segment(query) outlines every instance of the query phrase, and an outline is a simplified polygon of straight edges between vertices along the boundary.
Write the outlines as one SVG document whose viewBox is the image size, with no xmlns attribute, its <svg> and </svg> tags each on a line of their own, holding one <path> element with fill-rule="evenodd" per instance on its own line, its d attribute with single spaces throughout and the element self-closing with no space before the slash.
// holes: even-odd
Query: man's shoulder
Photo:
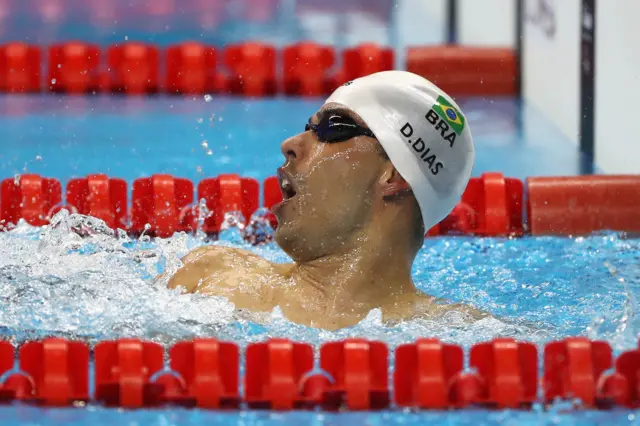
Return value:
<svg viewBox="0 0 640 426">
<path fill-rule="evenodd" d="M 231 286 L 235 282 L 241 280 L 252 287 L 256 280 L 251 278 L 261 274 L 268 274 L 273 272 L 274 264 L 262 257 L 250 251 L 233 247 L 219 246 L 202 246 L 191 251 L 181 259 L 182 265 L 170 279 L 168 284 L 170 288 L 183 287 L 189 292 L 206 290 L 213 285 L 222 286 Z"/>
<path fill-rule="evenodd" d="M 274 301 L 279 290 L 286 283 L 290 264 L 276 264 L 253 252 L 239 248 L 220 246 L 205 246 L 193 250 L 182 259 L 183 265 L 170 279 L 168 283 L 169 288 L 183 287 L 189 293 L 201 293 L 226 297 L 238 307 L 262 310 L 269 310 L 273 308 Z"/>
<path fill-rule="evenodd" d="M 246 259 L 252 259 L 258 261 L 268 262 L 267 260 L 248 250 L 232 247 L 216 245 L 206 245 L 194 249 L 184 256 L 181 260 L 183 264 L 199 262 L 205 262 L 213 260 L 226 260 L 236 258 L 239 256 Z"/>
</svg>

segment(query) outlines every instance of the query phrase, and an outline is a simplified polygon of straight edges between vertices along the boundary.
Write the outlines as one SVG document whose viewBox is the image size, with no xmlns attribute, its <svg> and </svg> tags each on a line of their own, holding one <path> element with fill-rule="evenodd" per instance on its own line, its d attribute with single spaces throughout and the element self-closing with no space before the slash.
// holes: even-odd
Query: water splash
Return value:
<svg viewBox="0 0 640 426">
<path fill-rule="evenodd" d="M 615 346 L 619 348 L 623 348 L 629 345 L 629 342 L 635 343 L 637 340 L 637 332 L 633 328 L 633 324 L 636 317 L 636 299 L 626 279 L 620 275 L 616 268 L 608 262 L 605 262 L 605 266 L 623 287 L 625 296 L 623 304 L 622 315 L 619 319 L 617 327 L 615 331 Z"/>
<path fill-rule="evenodd" d="M 218 235 L 219 240 L 236 245 L 240 245 L 244 243 L 245 223 L 245 219 L 241 211 L 231 211 L 224 214 L 223 220 L 220 227 L 220 231 Z"/>
<path fill-rule="evenodd" d="M 252 216 L 244 231 L 244 240 L 254 245 L 268 243 L 273 241 L 273 235 L 274 231 L 270 221 L 271 212 L 266 208 L 259 208 Z"/>
<path fill-rule="evenodd" d="M 455 301 L 466 301 L 495 315 L 472 324 L 465 322 L 454 312 L 439 321 L 416 319 L 393 325 L 384 325 L 379 311 L 374 310 L 356 326 L 332 332 L 292 324 L 278 308 L 270 313 L 256 314 L 237 309 L 224 298 L 183 293 L 166 287 L 168 277 L 181 266 L 180 258 L 192 249 L 205 244 L 230 245 L 252 251 L 274 262 L 286 262 L 289 258 L 274 244 L 251 245 L 246 236 L 259 230 L 270 240 L 267 211 L 261 211 L 245 226 L 240 214 L 228 214 L 219 241 L 206 241 L 199 236 L 179 233 L 169 239 L 143 238 L 135 240 L 122 233 L 112 231 L 101 220 L 63 211 L 56 215 L 48 227 L 34 228 L 21 221 L 12 231 L 0 233 L 0 334 L 17 341 L 52 335 L 80 338 L 90 342 L 116 337 L 141 337 L 167 345 L 196 336 L 209 336 L 238 341 L 244 344 L 274 336 L 281 336 L 318 345 L 325 341 L 362 336 L 387 342 L 392 346 L 423 337 L 434 337 L 466 346 L 500 336 L 509 336 L 540 344 L 569 335 L 591 334 L 611 342 L 617 350 L 635 346 L 635 334 L 638 328 L 634 307 L 639 278 L 625 275 L 624 283 L 614 278 L 608 269 L 590 267 L 608 260 L 616 269 L 616 277 L 622 277 L 625 270 L 634 266 L 640 243 L 609 236 L 594 236 L 584 240 L 532 238 L 511 240 L 491 239 L 437 238 L 426 240 L 414 267 L 415 281 L 421 289 L 433 295 Z M 608 319 L 599 326 L 592 320 L 606 315 Z"/>
<path fill-rule="evenodd" d="M 205 221 L 213 214 L 208 208 L 206 203 L 206 199 L 203 198 L 198 201 L 197 213 L 196 228 L 195 235 L 196 239 L 201 241 L 205 241 L 207 237 L 206 233 L 204 230 Z"/>
</svg>

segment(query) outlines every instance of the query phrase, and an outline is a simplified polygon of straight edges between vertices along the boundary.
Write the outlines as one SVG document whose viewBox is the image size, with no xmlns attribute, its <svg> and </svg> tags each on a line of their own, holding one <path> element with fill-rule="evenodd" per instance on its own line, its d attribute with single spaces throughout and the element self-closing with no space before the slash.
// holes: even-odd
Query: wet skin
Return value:
<svg viewBox="0 0 640 426">
<path fill-rule="evenodd" d="M 411 267 L 424 238 L 424 228 L 420 221 L 420 211 L 408 185 L 381 151 L 375 138 L 363 135 L 333 143 L 322 142 L 314 131 L 307 130 L 284 141 L 281 147 L 285 162 L 278 172 L 284 200 L 272 209 L 278 220 L 275 241 L 292 259 L 294 263 L 276 264 L 246 250 L 216 246 L 201 247 L 184 256 L 180 269 L 168 280 L 169 288 L 181 287 L 188 292 L 209 294 L 226 297 L 238 308 L 256 312 L 269 312 L 278 306 L 288 319 L 299 324 L 333 330 L 358 324 L 372 309 L 381 309 L 384 322 L 391 323 L 417 318 L 436 318 L 451 310 L 466 313 L 472 321 L 487 315 L 466 305 L 445 303 L 416 289 L 411 276 Z M 337 104 L 327 104 L 309 121 L 312 125 L 330 118 L 367 127 L 355 113 Z"/>
</svg>

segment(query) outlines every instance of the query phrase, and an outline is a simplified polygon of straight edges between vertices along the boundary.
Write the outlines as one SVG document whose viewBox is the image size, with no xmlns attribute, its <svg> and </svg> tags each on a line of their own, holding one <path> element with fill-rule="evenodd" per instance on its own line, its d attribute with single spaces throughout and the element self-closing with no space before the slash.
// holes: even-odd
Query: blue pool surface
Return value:
<svg viewBox="0 0 640 426">
<path fill-rule="evenodd" d="M 391 424 L 420 425 L 442 424 L 460 426 L 494 425 L 515 426 L 550 425 L 589 426 L 617 424 L 636 425 L 640 414 L 625 411 L 611 412 L 586 412 L 575 414 L 553 413 L 506 411 L 473 411 L 451 414 L 436 412 L 413 413 L 395 412 L 371 413 L 342 413 L 338 414 L 316 413 L 289 413 L 249 412 L 237 414 L 204 412 L 197 410 L 141 410 L 136 412 L 84 409 L 79 410 L 65 409 L 40 410 L 32 408 L 11 410 L 11 415 L 5 417 L 0 413 L 0 420 L 10 425 L 17 424 L 63 424 L 70 426 L 79 426 L 89 424 L 98 426 L 119 424 L 128 425 L 223 425 L 264 426 L 309 424 L 316 426 L 349 426 L 353 425 L 382 426 Z M 38 418 L 39 423 L 33 421 Z"/>
<path fill-rule="evenodd" d="M 55 177 L 65 181 L 72 177 L 101 172 L 129 180 L 155 173 L 168 173 L 194 180 L 222 173 L 236 173 L 261 179 L 274 174 L 283 161 L 279 146 L 285 138 L 302 130 L 307 120 L 322 104 L 322 99 L 264 99 L 214 98 L 208 103 L 201 97 L 133 97 L 95 96 L 91 97 L 25 96 L 0 95 L 0 137 L 3 145 L 0 154 L 0 176 L 28 172 Z M 581 159 L 574 144 L 570 143 L 540 112 L 531 107 L 520 108 L 519 101 L 509 98 L 471 98 L 459 100 L 470 123 L 477 149 L 474 176 L 489 171 L 499 171 L 508 176 L 522 178 L 537 175 L 574 175 L 580 172 Z M 208 149 L 201 146 L 206 140 Z"/>
<path fill-rule="evenodd" d="M 496 316 L 468 326 L 452 315 L 440 323 L 416 320 L 391 327 L 381 326 L 376 311 L 355 327 L 332 333 L 291 324 L 276 311 L 265 318 L 236 316 L 228 302 L 200 295 L 183 295 L 154 284 L 151 278 L 203 241 L 180 235 L 161 241 L 119 241 L 100 233 L 99 226 L 82 217 L 59 217 L 61 225 L 40 230 L 24 226 L 0 236 L 0 335 L 17 342 L 52 335 L 83 339 L 88 342 L 125 336 L 149 339 L 166 345 L 196 336 L 213 336 L 238 342 L 241 346 L 277 335 L 315 344 L 351 336 L 365 336 L 387 342 L 392 347 L 422 337 L 436 337 L 468 347 L 472 344 L 500 336 L 510 336 L 540 345 L 572 334 L 607 340 L 617 353 L 636 346 L 639 327 L 636 302 L 640 286 L 640 243 L 609 232 L 582 238 L 538 238 L 504 239 L 448 237 L 427 239 L 413 268 L 416 284 L 425 292 L 454 301 L 465 301 Z M 32 172 L 66 181 L 73 177 L 102 172 L 129 180 L 155 173 L 168 173 L 196 180 L 222 173 L 235 173 L 260 179 L 272 175 L 283 160 L 278 146 L 283 139 L 301 130 L 308 117 L 321 105 L 321 99 L 247 99 L 188 97 L 114 97 L 0 96 L 0 177 Z M 127 411 L 90 406 L 83 409 L 42 409 L 21 406 L 0 408 L 0 424 L 154 424 L 289 425 L 486 424 L 560 424 L 565 425 L 636 424 L 639 412 L 630 411 L 570 413 L 561 403 L 547 411 L 501 411 L 348 413 L 344 414 L 239 412 L 221 413 L 174 409 Z M 578 174 L 583 163 L 574 146 L 536 110 L 509 98 L 479 99 L 460 99 L 475 137 L 477 157 L 473 175 L 495 170 L 513 177 Z M 276 245 L 246 247 L 231 229 L 218 244 L 240 245 L 275 261 L 288 260 Z M 81 240 L 63 224 L 80 221 L 98 229 L 95 235 Z"/>
</svg>

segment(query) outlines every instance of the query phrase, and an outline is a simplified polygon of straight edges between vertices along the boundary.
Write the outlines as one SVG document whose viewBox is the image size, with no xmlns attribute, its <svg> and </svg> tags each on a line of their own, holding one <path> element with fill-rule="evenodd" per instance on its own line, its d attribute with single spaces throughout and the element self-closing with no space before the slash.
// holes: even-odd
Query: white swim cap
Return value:
<svg viewBox="0 0 640 426">
<path fill-rule="evenodd" d="M 376 136 L 394 166 L 411 187 L 418 201 L 426 230 L 428 230 L 447 216 L 459 201 L 469 181 L 474 163 L 475 154 L 473 142 L 468 123 L 455 102 L 431 82 L 415 74 L 404 71 L 384 71 L 353 80 L 336 89 L 325 103 L 338 103 L 352 110 L 360 116 Z"/>
</svg>

